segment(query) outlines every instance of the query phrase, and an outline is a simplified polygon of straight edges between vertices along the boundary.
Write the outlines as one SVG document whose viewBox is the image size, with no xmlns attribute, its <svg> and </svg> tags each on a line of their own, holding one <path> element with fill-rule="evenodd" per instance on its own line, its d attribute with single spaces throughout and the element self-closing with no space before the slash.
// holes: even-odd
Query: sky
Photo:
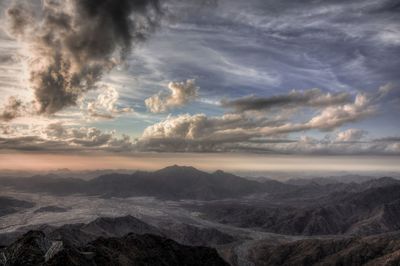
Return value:
<svg viewBox="0 0 400 266">
<path fill-rule="evenodd" d="M 269 169 L 279 165 L 283 169 L 295 161 L 304 163 L 305 157 L 311 169 L 316 158 L 342 161 L 334 165 L 338 169 L 351 159 L 359 170 L 370 168 L 372 159 L 376 169 L 396 169 L 400 152 L 400 74 L 400 4 L 393 0 L 356 0 L 352 1 L 314 0 L 297 1 L 239 0 L 40 0 L 27 1 L 0 0 L 0 153 L 4 159 L 0 168 L 36 167 L 52 167 L 48 158 L 63 158 L 51 160 L 54 166 L 84 168 L 94 163 L 100 167 L 145 167 L 149 162 L 157 166 L 169 163 L 195 164 L 201 157 L 204 165 L 220 163 L 222 169 L 238 163 L 242 169 L 266 168 L 265 161 L 271 162 Z M 131 158 L 142 163 L 125 163 Z M 87 163 L 77 166 L 83 157 Z M 355 158 L 366 158 L 363 164 Z M 261 158 L 252 163 L 253 156 Z"/>
</svg>

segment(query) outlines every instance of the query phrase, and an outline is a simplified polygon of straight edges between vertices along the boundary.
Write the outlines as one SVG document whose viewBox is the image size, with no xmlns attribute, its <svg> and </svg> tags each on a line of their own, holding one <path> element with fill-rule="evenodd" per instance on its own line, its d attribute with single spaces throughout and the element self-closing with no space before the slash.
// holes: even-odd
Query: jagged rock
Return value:
<svg viewBox="0 0 400 266">
<path fill-rule="evenodd" d="M 277 244 L 269 242 L 259 242 L 250 252 L 250 260 L 257 265 L 279 266 L 288 265 L 344 265 L 348 266 L 369 265 L 400 265 L 400 233 L 396 232 L 387 234 L 360 238 L 343 238 L 321 239 L 308 239 L 285 243 Z"/>
<path fill-rule="evenodd" d="M 128 265 L 150 265 L 155 266 L 195 265 L 224 266 L 228 265 L 223 259 L 219 257 L 217 251 L 211 248 L 203 247 L 185 246 L 164 237 L 147 234 L 139 235 L 132 233 L 119 238 L 107 238 L 101 237 L 81 247 L 71 246 L 63 248 L 60 242 L 51 242 L 42 231 L 30 231 L 21 238 L 1 252 L 2 266 L 20 265 L 37 266 L 46 265 L 93 265 L 100 266 L 119 265 L 123 266 Z"/>
</svg>

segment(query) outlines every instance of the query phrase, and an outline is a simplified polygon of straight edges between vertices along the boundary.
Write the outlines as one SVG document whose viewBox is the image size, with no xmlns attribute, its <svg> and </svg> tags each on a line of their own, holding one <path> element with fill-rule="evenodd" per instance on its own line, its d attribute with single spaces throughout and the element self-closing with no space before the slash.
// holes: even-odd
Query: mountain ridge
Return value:
<svg viewBox="0 0 400 266">
<path fill-rule="evenodd" d="M 72 265 L 95 265 L 99 266 L 118 265 L 161 265 L 167 266 L 184 265 L 199 265 L 224 266 L 229 265 L 220 257 L 215 249 L 204 247 L 198 247 L 181 245 L 174 241 L 161 236 L 147 234 L 139 235 L 132 233 L 119 237 L 100 237 L 83 246 L 64 246 L 62 243 L 48 239 L 44 233 L 40 231 L 29 231 L 11 245 L 0 251 L 0 261 L 1 265 L 25 265 L 29 266 Z"/>
<path fill-rule="evenodd" d="M 152 172 L 137 171 L 131 174 L 112 174 L 102 175 L 89 181 L 73 178 L 62 178 L 58 179 L 53 176 L 41 176 L 34 179 L 25 178 L 21 179 L 0 179 L 1 184 L 25 191 L 38 192 L 45 192 L 60 195 L 78 194 L 99 195 L 103 197 L 117 197 L 148 196 L 163 199 L 177 200 L 182 199 L 209 200 L 240 197 L 258 193 L 273 193 L 287 189 L 293 189 L 293 185 L 288 185 L 277 181 L 269 180 L 261 182 L 250 180 L 231 174 L 220 171 L 212 173 L 204 172 L 192 167 L 183 167 L 174 165 Z"/>
</svg>

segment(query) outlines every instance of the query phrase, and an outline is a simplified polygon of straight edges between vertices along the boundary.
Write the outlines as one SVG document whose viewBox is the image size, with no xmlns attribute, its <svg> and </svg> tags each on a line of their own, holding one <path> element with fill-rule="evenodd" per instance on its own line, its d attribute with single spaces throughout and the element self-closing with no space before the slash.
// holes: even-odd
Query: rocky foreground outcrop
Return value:
<svg viewBox="0 0 400 266">
<path fill-rule="evenodd" d="M 171 265 L 199 265 L 222 266 L 229 265 L 220 257 L 215 249 L 204 247 L 185 246 L 164 237 L 149 234 L 139 235 L 132 233 L 126 235 L 122 237 L 117 237 L 107 238 L 101 237 L 81 247 L 71 246 L 64 246 L 62 242 L 49 240 L 43 232 L 39 231 L 29 231 L 14 243 L 0 251 L 0 265 L 8 266 L 15 265 L 23 265 L 27 266 L 40 265 L 46 266 L 51 265 L 95 265 L 99 266 L 120 265 L 155 265 L 153 266 L 161 265 L 166 266 Z"/>
</svg>

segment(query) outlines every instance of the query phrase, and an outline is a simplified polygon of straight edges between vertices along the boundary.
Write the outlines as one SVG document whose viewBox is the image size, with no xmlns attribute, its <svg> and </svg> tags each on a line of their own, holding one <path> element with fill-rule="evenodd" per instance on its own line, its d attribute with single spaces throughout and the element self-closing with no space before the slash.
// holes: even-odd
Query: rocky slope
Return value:
<svg viewBox="0 0 400 266">
<path fill-rule="evenodd" d="M 65 246 L 46 237 L 44 233 L 40 231 L 30 231 L 21 238 L 0 252 L 0 265 L 66 265 L 95 265 L 99 266 L 104 265 L 161 265 L 165 266 L 170 265 L 208 265 L 223 266 L 228 265 L 217 253 L 213 248 L 201 247 L 184 246 L 164 237 L 147 234 L 143 235 L 139 235 L 131 233 L 119 238 L 107 238 L 101 237 L 81 247 L 71 246 Z"/>
<path fill-rule="evenodd" d="M 380 187 L 373 187 L 360 192 L 346 192 L 334 193 L 326 197 L 321 199 L 313 204 L 302 207 L 297 206 L 256 204 L 222 202 L 203 205 L 200 209 L 210 219 L 216 220 L 222 223 L 230 224 L 241 227 L 256 227 L 269 232 L 293 235 L 319 235 L 348 234 L 369 235 L 393 231 L 400 230 L 400 185 L 391 185 Z"/>
<path fill-rule="evenodd" d="M 96 239 L 101 236 L 106 237 L 121 237 L 129 233 L 144 234 L 151 234 L 162 235 L 162 232 L 158 229 L 132 216 L 126 216 L 122 217 L 113 218 L 109 217 L 101 217 L 87 224 L 68 224 L 57 228 L 45 230 L 47 235 L 50 239 L 62 241 L 65 245 L 76 246 L 81 246 L 87 244 L 87 243 Z"/>
<path fill-rule="evenodd" d="M 400 265 L 400 232 L 387 234 L 360 238 L 343 238 L 321 239 L 310 239 L 284 243 L 276 244 L 268 242 L 264 243 L 261 241 L 251 249 L 250 256 L 250 260 L 257 265 L 266 265 L 270 266 L 279 265 L 346 265 L 350 266 L 355 265 Z"/>
<path fill-rule="evenodd" d="M 167 237 L 176 241 L 182 244 L 196 246 L 214 246 L 221 245 L 233 242 L 238 239 L 230 235 L 213 228 L 202 227 L 181 223 L 171 223 L 163 224 L 157 227 L 148 224 L 132 216 L 131 215 L 120 217 L 102 217 L 98 218 L 93 221 L 86 224 L 68 224 L 58 227 L 46 225 L 30 226 L 11 233 L 0 235 L 0 245 L 7 246 L 25 233 L 30 230 L 39 230 L 45 233 L 48 238 L 54 241 L 62 241 L 65 246 L 82 246 L 100 237 L 121 237 L 129 233 L 141 234 L 152 234 Z"/>
</svg>

